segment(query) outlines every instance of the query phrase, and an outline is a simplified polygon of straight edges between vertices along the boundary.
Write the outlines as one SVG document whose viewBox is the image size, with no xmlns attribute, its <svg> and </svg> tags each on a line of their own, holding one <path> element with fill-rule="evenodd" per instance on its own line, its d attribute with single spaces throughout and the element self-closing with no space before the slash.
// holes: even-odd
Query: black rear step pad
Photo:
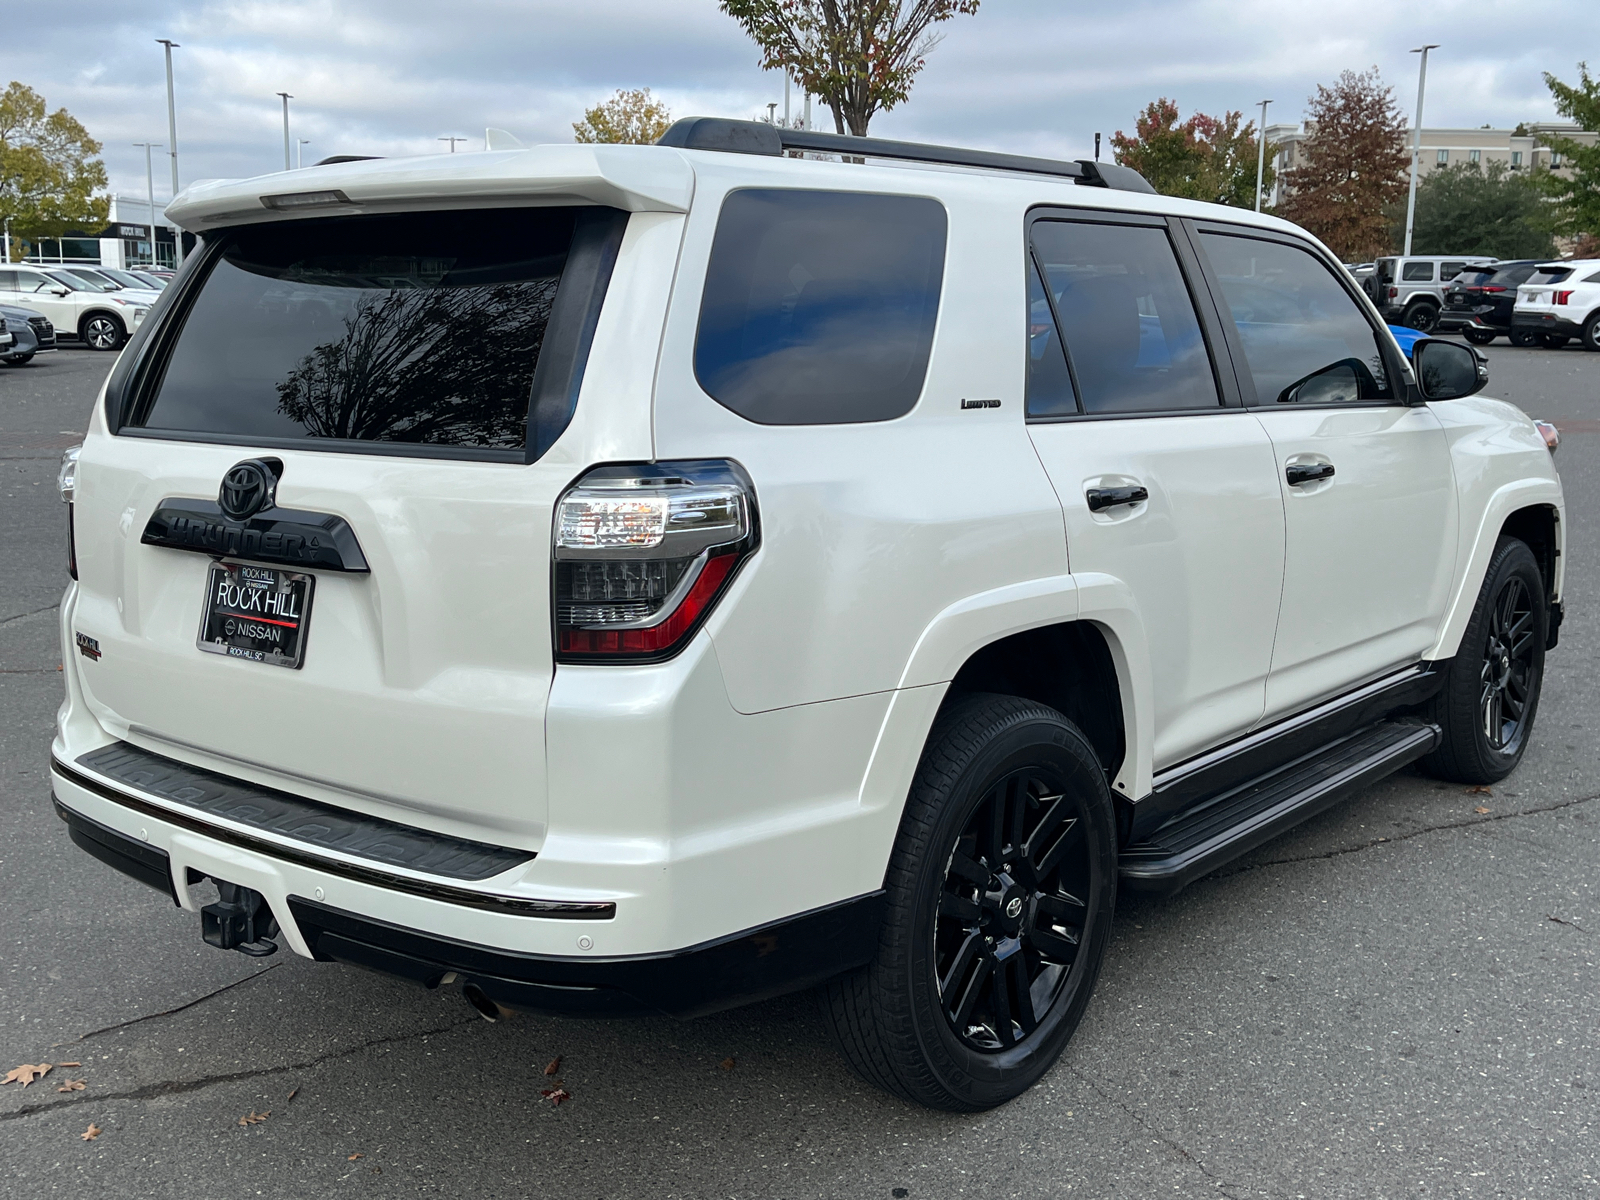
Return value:
<svg viewBox="0 0 1600 1200">
<path fill-rule="evenodd" d="M 1169 894 L 1433 750 L 1443 737 L 1438 725 L 1383 721 L 1347 736 L 1177 816 L 1120 853 L 1120 877 L 1134 890 Z"/>
</svg>

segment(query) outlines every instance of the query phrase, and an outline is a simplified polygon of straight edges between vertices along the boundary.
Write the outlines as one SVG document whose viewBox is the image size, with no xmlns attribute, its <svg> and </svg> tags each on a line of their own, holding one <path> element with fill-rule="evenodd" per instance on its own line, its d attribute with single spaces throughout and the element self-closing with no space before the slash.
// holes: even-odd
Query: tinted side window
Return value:
<svg viewBox="0 0 1600 1200">
<path fill-rule="evenodd" d="M 1028 416 L 1057 416 L 1077 413 L 1079 409 L 1055 321 L 1037 265 L 1030 262 L 1028 269 L 1028 366 L 1026 411 Z"/>
<path fill-rule="evenodd" d="M 1600 272 L 1596 272 L 1596 273 L 1586 277 L 1582 282 L 1589 283 L 1600 283 Z"/>
<path fill-rule="evenodd" d="M 1375 330 L 1329 269 L 1308 251 L 1273 241 L 1205 232 L 1200 237 L 1241 340 L 1259 404 L 1392 399 Z M 1331 386 L 1295 386 L 1324 371 L 1332 371 Z"/>
<path fill-rule="evenodd" d="M 1033 250 L 1045 274 L 1084 411 L 1090 413 L 1183 410 L 1218 406 L 1220 398 L 1197 316 L 1165 228 L 1158 227 L 1041 220 L 1032 226 Z"/>
<path fill-rule="evenodd" d="M 426 213 L 284 222 L 239 230 L 229 237 L 189 310 L 147 412 L 134 425 L 235 438 L 332 439 L 510 450 L 525 446 L 531 385 L 574 227 L 573 209 L 557 208 Z"/>
<path fill-rule="evenodd" d="M 0 290 L 14 290 L 18 287 L 16 271 L 0 268 Z"/>
<path fill-rule="evenodd" d="M 732 192 L 723 203 L 709 261 L 694 352 L 695 374 L 702 388 L 718 402 L 746 419 L 765 424 L 830 424 L 889 420 L 911 411 L 921 393 L 932 344 L 942 282 L 947 226 L 944 207 L 929 198 L 788 189 L 748 189 Z"/>
<path fill-rule="evenodd" d="M 1441 281 L 1447 281 L 1453 279 L 1463 271 L 1467 264 L 1463 261 L 1441 263 L 1439 277 Z"/>
<path fill-rule="evenodd" d="M 1402 270 L 1402 281 L 1409 282 L 1431 282 L 1434 277 L 1434 264 L 1427 262 L 1419 262 L 1413 261 L 1404 263 Z"/>
</svg>

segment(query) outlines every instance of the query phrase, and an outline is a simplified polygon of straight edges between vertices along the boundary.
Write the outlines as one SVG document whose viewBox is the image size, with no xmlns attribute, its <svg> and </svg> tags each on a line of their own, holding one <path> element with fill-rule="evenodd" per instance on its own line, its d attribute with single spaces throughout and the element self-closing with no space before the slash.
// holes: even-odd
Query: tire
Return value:
<svg viewBox="0 0 1600 1200">
<path fill-rule="evenodd" d="M 15 367 L 27 365 L 33 358 L 35 354 L 31 353 L 20 354 L 7 357 L 0 361 L 4 361 L 5 365 Z"/>
<path fill-rule="evenodd" d="M 1471 344 L 1481 346 L 1490 344 L 1494 341 L 1496 336 L 1493 332 L 1470 329 L 1464 330 L 1464 335 Z"/>
<path fill-rule="evenodd" d="M 99 351 L 118 351 L 126 341 L 126 331 L 120 320 L 111 314 L 95 313 L 85 318 L 80 328 L 80 339 L 90 348 Z"/>
<path fill-rule="evenodd" d="M 1528 330 L 1521 330 L 1513 329 L 1509 335 L 1509 339 L 1512 345 L 1520 347 L 1531 347 L 1537 344 L 1538 333 Z"/>
<path fill-rule="evenodd" d="M 998 1106 L 1025 1091 L 1055 1063 L 1083 1016 L 1110 936 L 1117 884 L 1115 817 L 1104 771 L 1084 735 L 1060 713 L 1039 704 L 1007 696 L 980 694 L 957 700 L 936 722 L 915 776 L 885 877 L 887 908 L 876 955 L 871 964 L 822 987 L 822 1011 L 846 1059 L 864 1079 L 908 1101 L 947 1111 L 974 1112 Z"/>
<path fill-rule="evenodd" d="M 1570 340 L 1568 336 L 1556 334 L 1538 334 L 1538 343 L 1545 348 L 1554 350 L 1563 348 Z"/>
<path fill-rule="evenodd" d="M 1425 709 L 1426 716 L 1440 726 L 1444 735 L 1441 745 L 1420 762 L 1423 769 L 1439 778 L 1465 784 L 1489 784 L 1504 778 L 1517 766 L 1525 752 L 1536 716 L 1542 680 L 1548 619 L 1545 585 L 1533 553 L 1521 540 L 1502 536 L 1497 545 L 1460 646 L 1447 671 L 1444 686 Z"/>
<path fill-rule="evenodd" d="M 1583 328 L 1581 339 L 1584 348 L 1590 351 L 1600 352 L 1600 310 L 1589 317 Z"/>
<path fill-rule="evenodd" d="M 1416 303 L 1405 309 L 1401 323 L 1405 326 L 1426 333 L 1432 331 L 1438 320 L 1438 309 L 1429 303 Z"/>
</svg>

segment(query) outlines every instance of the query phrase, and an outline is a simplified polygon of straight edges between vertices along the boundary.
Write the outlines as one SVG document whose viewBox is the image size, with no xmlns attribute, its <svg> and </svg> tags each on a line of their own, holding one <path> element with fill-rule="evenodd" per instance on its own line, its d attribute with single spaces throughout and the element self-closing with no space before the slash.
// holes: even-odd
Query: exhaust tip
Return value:
<svg viewBox="0 0 1600 1200">
<path fill-rule="evenodd" d="M 477 984 L 469 982 L 463 985 L 462 992 L 468 1003 L 487 1021 L 495 1022 L 500 1019 L 501 1013 L 498 1005 L 487 996 Z"/>
</svg>

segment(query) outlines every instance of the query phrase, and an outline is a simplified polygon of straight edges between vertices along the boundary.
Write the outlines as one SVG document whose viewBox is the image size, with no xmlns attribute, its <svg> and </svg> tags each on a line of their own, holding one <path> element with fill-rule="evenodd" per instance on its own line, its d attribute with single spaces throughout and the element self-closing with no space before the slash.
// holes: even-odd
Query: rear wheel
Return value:
<svg viewBox="0 0 1600 1200">
<path fill-rule="evenodd" d="M 1470 329 L 1464 330 L 1464 335 L 1469 342 L 1475 345 L 1487 345 L 1493 342 L 1496 336 L 1493 332 Z"/>
<path fill-rule="evenodd" d="M 1538 342 L 1544 347 L 1550 349 L 1559 349 L 1565 346 L 1570 339 L 1564 335 L 1544 333 L 1538 335 Z"/>
<path fill-rule="evenodd" d="M 1439 748 L 1421 761 L 1424 769 L 1436 776 L 1461 783 L 1488 784 L 1504 778 L 1517 766 L 1526 748 L 1536 714 L 1542 681 L 1548 617 L 1544 583 L 1536 560 L 1526 544 L 1514 538 L 1500 538 L 1460 646 L 1447 671 L 1445 686 L 1429 705 L 1428 717 L 1442 727 L 1444 738 Z"/>
<path fill-rule="evenodd" d="M 1581 337 L 1583 345 L 1587 350 L 1600 352 L 1600 310 L 1592 314 L 1584 326 Z"/>
<path fill-rule="evenodd" d="M 120 349 L 126 339 L 126 334 L 122 323 L 115 317 L 108 314 L 94 314 L 85 319 L 80 330 L 80 336 L 86 345 L 97 351 L 111 351 Z"/>
<path fill-rule="evenodd" d="M 1432 331 L 1437 322 L 1438 311 L 1433 305 L 1426 303 L 1415 303 L 1406 309 L 1402 319 L 1402 324 L 1408 327 L 1425 333 Z"/>
<path fill-rule="evenodd" d="M 8 366 L 23 366 L 30 362 L 35 355 L 31 352 L 23 354 L 19 354 L 7 357 L 3 359 L 4 363 Z"/>
<path fill-rule="evenodd" d="M 950 1111 L 978 1111 L 1004 1103 L 1028 1088 L 1054 1064 L 1084 1014 L 1110 933 L 1117 883 L 1115 821 L 1104 772 L 1083 734 L 1055 710 L 1011 696 L 975 695 L 957 702 L 937 723 L 919 766 L 886 875 L 887 911 L 875 961 L 823 988 L 823 1011 L 845 1056 L 865 1079 L 912 1102 Z"/>
<path fill-rule="evenodd" d="M 1530 347 L 1537 344 L 1537 335 L 1534 331 L 1513 329 L 1509 335 L 1509 339 L 1513 345 L 1521 347 Z"/>
</svg>

